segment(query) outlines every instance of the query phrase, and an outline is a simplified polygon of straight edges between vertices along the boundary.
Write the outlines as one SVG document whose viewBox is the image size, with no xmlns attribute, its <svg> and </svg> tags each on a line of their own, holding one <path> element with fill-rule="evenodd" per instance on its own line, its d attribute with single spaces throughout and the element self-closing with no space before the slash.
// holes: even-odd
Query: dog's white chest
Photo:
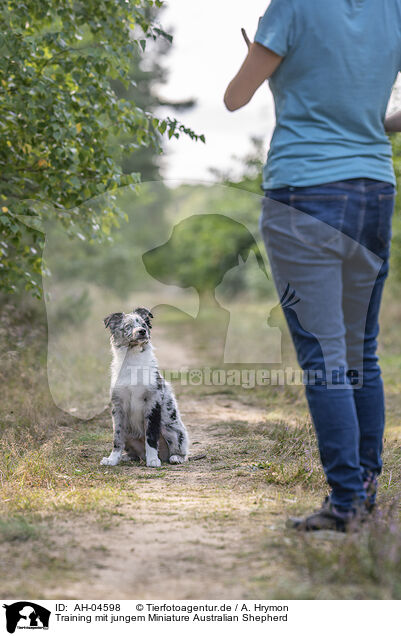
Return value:
<svg viewBox="0 0 401 636">
<path fill-rule="evenodd" d="M 119 349 L 112 347 L 113 354 L 111 386 L 111 391 L 113 394 L 117 393 L 122 401 L 127 418 L 127 425 L 130 432 L 135 438 L 143 437 L 145 432 L 144 421 L 144 408 L 145 400 L 151 386 L 155 385 L 155 375 L 157 367 L 152 348 L 148 346 L 143 352 L 136 348 L 132 350 L 125 348 Z"/>
<path fill-rule="evenodd" d="M 113 358 L 111 368 L 112 373 L 111 382 L 111 387 L 112 391 L 116 387 L 127 387 L 139 397 L 141 396 L 148 386 L 154 382 L 154 376 L 156 365 L 152 350 L 149 346 L 143 351 L 136 349 L 133 350 L 125 348 L 118 349 L 113 347 Z"/>
</svg>

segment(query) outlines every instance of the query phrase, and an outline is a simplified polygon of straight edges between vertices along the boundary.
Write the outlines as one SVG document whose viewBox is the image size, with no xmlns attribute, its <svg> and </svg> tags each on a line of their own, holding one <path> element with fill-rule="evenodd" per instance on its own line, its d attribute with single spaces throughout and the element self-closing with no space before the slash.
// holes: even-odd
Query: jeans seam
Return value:
<svg viewBox="0 0 401 636">
<path fill-rule="evenodd" d="M 360 213 L 359 215 L 357 232 L 354 240 L 355 242 L 354 246 L 349 255 L 349 257 L 352 257 L 361 244 L 361 238 L 364 226 L 366 214 L 367 202 L 366 187 L 363 192 L 362 201 L 362 205 L 360 209 Z"/>
<path fill-rule="evenodd" d="M 383 248 L 387 248 L 391 240 L 391 234 L 392 218 L 393 214 L 391 215 L 390 224 L 390 235 L 388 240 L 386 241 L 382 234 L 384 221 L 383 216 L 383 212 L 382 205 L 383 201 L 390 200 L 395 201 L 395 195 L 391 194 L 379 194 L 378 200 L 379 212 L 379 218 L 377 232 L 377 236 L 382 245 Z M 393 213 L 394 211 L 394 204 L 393 206 Z"/>
</svg>

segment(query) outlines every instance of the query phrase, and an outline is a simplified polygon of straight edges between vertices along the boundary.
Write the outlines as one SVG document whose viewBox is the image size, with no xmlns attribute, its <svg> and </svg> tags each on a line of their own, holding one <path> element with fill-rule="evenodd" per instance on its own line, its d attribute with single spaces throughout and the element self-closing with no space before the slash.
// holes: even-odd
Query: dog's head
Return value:
<svg viewBox="0 0 401 636">
<path fill-rule="evenodd" d="M 128 314 L 122 313 L 113 313 L 104 318 L 105 327 L 110 329 L 111 332 L 112 344 L 118 347 L 133 347 L 137 345 L 144 345 L 148 343 L 150 339 L 150 332 L 152 325 L 151 320 L 153 317 L 152 313 L 147 308 L 138 307 Z"/>
</svg>

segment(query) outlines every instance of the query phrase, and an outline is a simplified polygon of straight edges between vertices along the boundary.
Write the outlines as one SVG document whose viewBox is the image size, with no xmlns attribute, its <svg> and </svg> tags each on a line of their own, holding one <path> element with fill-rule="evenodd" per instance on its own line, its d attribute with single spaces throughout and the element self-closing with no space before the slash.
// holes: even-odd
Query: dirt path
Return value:
<svg viewBox="0 0 401 636">
<path fill-rule="evenodd" d="M 83 518 L 63 523 L 58 535 L 73 541 L 76 558 L 85 557 L 84 576 L 72 582 L 62 582 L 55 588 L 44 589 L 44 597 L 63 598 L 236 598 L 252 597 L 259 593 L 263 596 L 277 587 L 274 577 L 278 556 L 268 549 L 269 538 L 282 523 L 275 494 L 257 480 L 246 449 L 242 447 L 241 458 L 235 450 L 239 440 L 233 429 L 247 425 L 250 434 L 263 424 L 266 415 L 262 409 L 243 404 L 224 395 L 181 400 L 181 410 L 190 431 L 192 456 L 206 453 L 207 457 L 180 467 L 168 466 L 156 471 L 134 464 L 123 468 L 132 474 L 131 488 L 136 500 L 121 509 L 122 517 L 114 517 L 106 529 Z M 260 447 L 260 460 L 266 459 L 262 443 Z M 104 417 L 104 425 L 109 426 L 108 418 Z M 91 461 L 97 461 L 99 456 L 91 456 Z"/>
<path fill-rule="evenodd" d="M 24 364 L 3 367 L 3 377 L 11 395 L 3 395 L 2 412 L 3 424 L 0 451 L 0 597 L 12 599 L 80 598 L 113 599 L 189 599 L 400 598 L 401 546 L 398 515 L 399 485 L 401 480 L 400 445 L 400 361 L 393 341 L 398 331 L 392 329 L 383 362 L 387 393 L 387 425 L 379 504 L 386 512 L 366 526 L 362 535 L 315 534 L 309 537 L 285 529 L 288 514 L 303 514 L 318 506 L 327 492 L 302 387 L 289 385 L 247 388 L 223 386 L 184 386 L 174 382 L 179 404 L 191 438 L 191 454 L 207 457 L 181 466 L 164 465 L 158 470 L 135 463 L 111 468 L 100 466 L 100 459 L 109 453 L 112 441 L 111 421 L 109 412 L 85 422 L 59 411 L 51 400 L 44 368 L 28 382 L 26 372 L 38 352 L 25 350 Z M 155 328 L 154 342 L 162 369 L 210 366 L 209 351 L 191 349 L 191 332 L 171 322 L 171 328 Z"/>
</svg>

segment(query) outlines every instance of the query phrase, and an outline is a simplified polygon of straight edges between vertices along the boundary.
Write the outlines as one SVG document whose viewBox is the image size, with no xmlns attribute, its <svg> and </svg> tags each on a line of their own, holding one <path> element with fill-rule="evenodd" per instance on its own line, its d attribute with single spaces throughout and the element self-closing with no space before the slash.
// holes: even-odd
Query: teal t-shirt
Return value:
<svg viewBox="0 0 401 636">
<path fill-rule="evenodd" d="M 285 58 L 269 81 L 275 102 L 276 125 L 263 175 L 263 189 L 271 189 L 287 186 L 307 186 L 354 178 L 371 178 L 395 184 L 391 145 L 384 130 L 385 113 L 395 79 L 401 67 L 401 0 L 272 0 L 259 24 L 254 40 Z"/>
</svg>

